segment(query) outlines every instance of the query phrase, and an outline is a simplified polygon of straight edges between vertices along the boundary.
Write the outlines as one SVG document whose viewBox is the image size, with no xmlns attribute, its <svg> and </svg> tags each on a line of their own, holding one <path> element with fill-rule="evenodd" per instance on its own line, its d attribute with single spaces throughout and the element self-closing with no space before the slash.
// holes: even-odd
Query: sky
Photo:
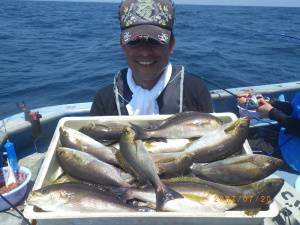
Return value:
<svg viewBox="0 0 300 225">
<path fill-rule="evenodd" d="M 193 4 L 214 5 L 231 5 L 250 6 L 270 6 L 291 7 L 300 7 L 300 0 L 174 0 L 176 4 Z M 67 1 L 85 1 L 88 2 L 88 1 L 103 2 L 120 2 L 120 0 L 67 0 Z M 66 1 L 64 0 L 61 1 Z"/>
</svg>

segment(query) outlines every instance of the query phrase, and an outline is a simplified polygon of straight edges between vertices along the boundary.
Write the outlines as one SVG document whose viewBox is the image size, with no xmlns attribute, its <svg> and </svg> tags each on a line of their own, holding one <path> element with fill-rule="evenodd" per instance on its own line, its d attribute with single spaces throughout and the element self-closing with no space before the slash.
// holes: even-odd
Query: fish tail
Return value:
<svg viewBox="0 0 300 225">
<path fill-rule="evenodd" d="M 163 184 L 162 184 L 157 188 L 156 189 L 156 209 L 157 211 L 161 211 L 162 208 L 165 203 L 171 200 L 173 200 L 179 198 L 183 198 L 183 196 L 179 193 L 172 189 L 168 187 Z"/>
<path fill-rule="evenodd" d="M 64 133 L 63 127 L 59 127 L 60 136 L 61 135 L 63 135 L 63 131 Z"/>
<path fill-rule="evenodd" d="M 87 135 L 88 135 L 90 129 L 87 127 L 81 127 L 78 131 Z"/>
<path fill-rule="evenodd" d="M 141 140 L 142 138 L 142 140 L 150 138 L 149 137 L 148 132 L 145 128 L 141 127 L 138 125 L 131 123 L 130 124 L 136 135 L 135 134 L 135 139 L 137 140 Z"/>
</svg>

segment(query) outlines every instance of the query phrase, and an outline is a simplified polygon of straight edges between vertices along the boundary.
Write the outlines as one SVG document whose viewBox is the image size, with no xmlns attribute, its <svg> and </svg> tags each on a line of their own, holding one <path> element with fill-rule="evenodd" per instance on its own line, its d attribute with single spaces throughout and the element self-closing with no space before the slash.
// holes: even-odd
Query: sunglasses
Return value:
<svg viewBox="0 0 300 225">
<path fill-rule="evenodd" d="M 140 38 L 133 40 L 127 43 L 126 46 L 131 47 L 138 47 L 142 45 L 147 45 L 153 47 L 157 47 L 165 45 L 166 43 L 161 42 L 151 38 Z"/>
</svg>

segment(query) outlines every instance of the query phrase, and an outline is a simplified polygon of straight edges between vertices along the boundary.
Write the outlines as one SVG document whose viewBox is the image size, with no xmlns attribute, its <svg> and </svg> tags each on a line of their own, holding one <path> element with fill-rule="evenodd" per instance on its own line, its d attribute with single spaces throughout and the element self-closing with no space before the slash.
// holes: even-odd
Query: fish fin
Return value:
<svg viewBox="0 0 300 225">
<path fill-rule="evenodd" d="M 93 122 L 85 126 L 82 126 L 78 131 L 85 134 L 89 136 L 92 131 L 97 128 L 98 129 L 105 131 L 109 131 L 110 129 L 110 127 L 106 125 L 102 124 L 97 124 Z"/>
<path fill-rule="evenodd" d="M 93 122 L 89 124 L 81 127 L 81 128 L 78 129 L 78 131 L 84 133 L 85 134 L 90 132 L 90 130 L 94 129 L 96 125 L 95 126 L 95 122 L 94 124 Z"/>
<path fill-rule="evenodd" d="M 64 132 L 63 126 L 61 126 L 60 128 L 59 126 L 60 136 L 66 136 L 67 134 L 67 132 Z"/>
<path fill-rule="evenodd" d="M 87 134 L 89 130 L 89 127 L 84 126 L 82 127 L 78 130 L 78 131 L 82 133 Z"/>
<path fill-rule="evenodd" d="M 156 145 L 152 143 L 156 143 L 155 142 L 151 140 L 146 140 L 148 141 L 144 141 L 143 143 L 146 148 L 147 148 L 148 152 L 151 152 L 151 148 L 152 148 Z"/>
<path fill-rule="evenodd" d="M 142 140 L 147 139 L 149 138 L 147 134 L 147 130 L 145 128 L 141 127 L 138 125 L 131 123 L 130 124 L 135 133 L 135 140 L 140 140 L 140 139 Z"/>
<path fill-rule="evenodd" d="M 195 141 L 201 138 L 201 136 L 197 137 L 193 137 L 188 139 L 189 141 L 188 145 L 189 143 L 190 145 L 190 143 Z"/>
<path fill-rule="evenodd" d="M 125 187 L 111 187 L 109 188 L 109 192 L 110 192 L 117 196 L 118 197 L 122 200 L 122 202 L 126 203 L 129 200 L 133 199 L 132 192 L 133 191 L 129 188 Z"/>
<path fill-rule="evenodd" d="M 100 141 L 103 145 L 107 146 L 111 146 L 119 142 L 117 141 L 119 140 L 102 140 Z"/>
<path fill-rule="evenodd" d="M 154 142 L 163 142 L 167 143 L 167 138 L 158 137 L 160 138 L 158 138 L 154 137 L 156 138 L 151 138 L 148 140 L 152 140 Z"/>
<path fill-rule="evenodd" d="M 163 184 L 161 184 L 156 190 L 156 209 L 157 211 L 161 211 L 162 208 L 165 203 L 171 200 L 173 200 L 179 198 L 183 198 L 183 196 L 179 193 L 172 189 L 168 187 Z"/>
</svg>

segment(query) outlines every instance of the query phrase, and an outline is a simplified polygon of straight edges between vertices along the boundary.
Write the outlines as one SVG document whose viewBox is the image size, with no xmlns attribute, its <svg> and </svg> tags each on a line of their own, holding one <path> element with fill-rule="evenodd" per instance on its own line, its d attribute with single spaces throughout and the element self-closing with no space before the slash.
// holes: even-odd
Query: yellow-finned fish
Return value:
<svg viewBox="0 0 300 225">
<path fill-rule="evenodd" d="M 76 212 L 80 213 L 85 212 L 126 212 L 135 211 L 139 210 L 122 203 L 119 199 L 109 192 L 105 192 L 86 184 L 76 183 L 63 183 L 59 184 L 55 184 L 44 187 L 38 190 L 32 191 L 26 201 L 27 204 L 35 206 L 45 211 L 56 212 Z"/>
<path fill-rule="evenodd" d="M 145 129 L 138 126 L 133 124 L 133 126 L 137 135 L 141 140 L 148 139 L 176 139 L 201 137 L 206 133 L 219 127 L 224 123 L 220 119 L 208 113 L 204 113 L 193 111 L 188 112 L 184 112 L 176 114 L 168 118 L 161 123 L 157 128 L 149 129 Z"/>
<path fill-rule="evenodd" d="M 115 148 L 109 147 L 108 147 L 88 136 L 74 129 L 65 126 L 61 126 L 63 127 L 60 127 L 60 140 L 63 147 L 71 148 L 86 152 L 105 162 L 115 165 L 118 165 L 118 162 L 115 156 L 116 150 Z"/>
<path fill-rule="evenodd" d="M 209 163 L 205 164 L 201 164 L 195 163 L 190 167 L 193 173 L 200 178 L 214 182 L 219 183 L 230 185 L 244 185 L 252 183 L 265 178 L 274 172 L 283 165 L 283 160 L 265 155 L 255 154 L 253 155 L 244 155 L 228 158 L 214 162 Z"/>
<path fill-rule="evenodd" d="M 134 177 L 118 168 L 106 163 L 87 153 L 72 149 L 63 147 L 59 147 L 56 151 L 56 155 L 59 163 L 65 172 L 76 178 L 94 183 L 108 186 L 125 187 L 131 187 L 130 183 L 134 181 Z"/>
<path fill-rule="evenodd" d="M 121 136 L 120 143 L 120 152 L 122 157 L 127 163 L 127 164 L 138 178 L 151 183 L 155 190 L 156 196 L 156 208 L 158 211 L 162 208 L 164 204 L 173 199 L 182 198 L 180 194 L 167 187 L 161 182 L 159 177 L 157 173 L 155 165 L 150 156 L 147 150 L 145 149 L 141 140 L 135 140 L 136 136 L 135 131 L 130 127 L 125 127 Z"/>
</svg>

